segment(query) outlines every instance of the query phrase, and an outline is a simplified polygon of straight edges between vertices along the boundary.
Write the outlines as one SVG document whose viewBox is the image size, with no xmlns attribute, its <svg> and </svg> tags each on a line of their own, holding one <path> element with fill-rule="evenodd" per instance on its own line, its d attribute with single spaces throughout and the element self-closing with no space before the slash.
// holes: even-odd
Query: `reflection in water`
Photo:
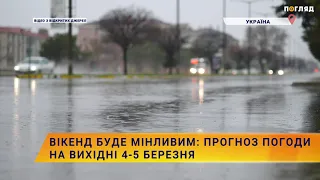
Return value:
<svg viewBox="0 0 320 180">
<path fill-rule="evenodd" d="M 52 164 L 52 177 L 51 175 L 52 180 L 61 179 L 68 179 L 72 180 L 76 178 L 75 175 L 74 164 L 70 163 L 60 164 L 53 163 L 55 164 Z M 67 104 L 66 117 L 67 123 L 65 124 L 66 123 L 62 123 L 67 126 L 67 128 L 65 132 L 72 132 L 73 128 L 73 108 L 74 104 L 73 99 L 73 87 L 72 80 L 69 80 L 67 86 Z"/>
<path fill-rule="evenodd" d="M 35 95 L 36 91 L 36 80 L 31 80 L 31 90 L 33 97 Z"/>
<path fill-rule="evenodd" d="M 196 128 L 196 132 L 199 133 L 201 133 L 205 131 L 201 128 Z"/>
<path fill-rule="evenodd" d="M 203 104 L 204 100 L 204 80 L 202 79 L 192 78 L 192 100 L 199 101 L 199 104 Z"/>
<path fill-rule="evenodd" d="M 73 130 L 73 123 L 74 99 L 74 95 L 73 91 L 75 87 L 71 80 L 68 80 L 66 84 L 58 91 L 52 92 L 52 108 L 50 122 L 51 132 L 72 132 Z"/>
<path fill-rule="evenodd" d="M 310 99 L 312 99 L 310 104 L 306 109 L 307 112 L 305 116 L 305 120 L 309 126 L 306 127 L 308 128 L 307 131 L 310 132 L 315 133 L 319 133 L 320 131 L 320 102 L 319 89 L 315 89 L 317 90 L 308 90 L 313 93 L 313 97 Z M 318 93 L 315 93 L 316 92 Z"/>
<path fill-rule="evenodd" d="M 172 117 L 174 121 L 175 129 L 176 132 L 179 132 L 180 130 L 180 114 L 181 102 L 181 98 L 185 98 L 184 97 L 180 97 L 181 93 L 180 92 L 180 87 L 179 89 L 180 84 L 178 83 L 176 83 L 175 94 L 178 99 L 176 102 L 176 106 L 174 107 L 177 107 L 172 109 L 172 110 L 174 114 L 172 115 L 175 117 Z"/>
<path fill-rule="evenodd" d="M 226 107 L 227 109 L 226 104 L 226 97 L 224 94 L 221 99 L 222 103 L 221 119 L 221 123 L 220 128 L 223 130 L 225 130 L 226 124 Z"/>
<path fill-rule="evenodd" d="M 251 116 L 253 104 L 252 101 L 247 101 L 247 114 L 246 112 L 247 116 L 247 120 L 246 127 L 248 131 L 249 126 L 250 128 Z"/>
<path fill-rule="evenodd" d="M 67 117 L 67 131 L 65 132 L 72 132 L 73 120 L 73 105 L 74 107 L 73 99 L 72 94 L 73 96 L 73 88 L 72 81 L 71 79 L 68 83 L 68 93 L 67 91 L 68 96 Z"/>
<path fill-rule="evenodd" d="M 251 116 L 253 104 L 249 101 L 248 100 L 247 106 L 248 106 L 247 110 L 248 110 L 246 114 L 247 114 L 247 119 L 246 126 L 247 130 L 250 126 L 251 122 Z M 244 90 L 246 94 L 250 94 L 252 92 L 252 88 L 251 86 L 247 86 Z"/>
<path fill-rule="evenodd" d="M 18 78 L 14 78 L 14 93 L 15 97 L 19 96 L 20 84 L 20 79 Z"/>
<path fill-rule="evenodd" d="M 30 99 L 31 97 L 31 105 L 30 103 L 31 113 L 30 118 L 31 126 L 30 124 L 31 130 L 31 140 L 32 146 L 33 148 L 35 144 L 37 139 L 37 129 L 36 114 L 37 116 L 36 100 L 35 98 L 37 86 L 37 81 L 33 79 L 30 83 L 31 94 Z"/>
<path fill-rule="evenodd" d="M 125 129 L 130 128 L 133 130 L 139 130 L 144 127 L 144 123 L 158 123 L 156 122 L 148 122 L 154 118 L 150 117 L 155 114 L 160 114 L 167 113 L 165 114 L 175 113 L 173 114 L 179 113 L 181 104 L 180 105 L 180 100 L 176 100 L 168 102 L 162 102 L 158 103 L 154 102 L 123 102 L 119 105 L 108 108 L 102 112 L 99 116 L 103 121 L 102 128 L 109 129 L 113 131 L 121 131 L 121 129 Z M 174 122 L 175 128 L 178 122 Z M 172 117 L 168 117 L 169 118 L 172 122 Z M 150 127 L 150 124 L 146 125 Z"/>
<path fill-rule="evenodd" d="M 138 131 L 152 131 L 153 128 L 147 128 L 151 127 L 163 129 L 167 132 L 178 132 L 181 130 L 181 126 L 186 126 L 180 123 L 181 119 L 181 111 L 186 107 L 185 96 L 181 92 L 181 82 L 175 82 L 175 84 L 171 84 L 170 90 L 166 94 L 171 96 L 166 100 L 156 100 L 147 96 L 145 97 L 146 93 L 139 94 L 139 99 L 133 100 L 130 97 L 138 92 L 127 91 L 129 92 L 124 95 L 124 99 L 121 101 L 117 101 L 115 105 L 114 102 L 110 107 L 108 102 L 99 113 L 97 118 L 101 121 L 101 125 L 105 130 L 109 131 L 122 132 L 124 128 L 127 132 Z M 123 84 L 120 89 L 132 88 L 132 84 Z M 164 127 L 169 126 L 169 129 Z M 107 96 L 110 94 L 106 94 Z"/>
<path fill-rule="evenodd" d="M 204 82 L 201 78 L 199 81 L 199 104 L 203 104 L 204 94 Z"/>
<path fill-rule="evenodd" d="M 175 128 L 174 131 L 179 132 L 180 130 L 180 118 L 181 98 L 185 98 L 184 97 L 181 97 L 180 87 L 179 89 L 180 84 L 178 83 L 176 83 L 176 88 L 175 95 L 177 96 L 178 100 L 176 101 L 175 108 L 172 109 L 172 111 L 174 114 L 172 115 L 176 117 L 173 117 L 174 123 Z M 181 169 L 181 163 L 175 163 L 173 168 L 173 172 L 172 179 L 177 179 L 178 175 L 179 176 Z"/>
<path fill-rule="evenodd" d="M 310 89 L 309 91 L 314 94 L 313 95 L 310 105 L 306 108 L 306 113 L 305 118 L 309 123 L 310 124 L 307 131 L 313 133 L 319 133 L 320 131 L 320 102 L 319 89 L 312 90 Z M 311 164 L 301 164 L 300 167 L 300 178 L 304 180 L 316 180 L 320 179 L 320 163 L 315 163 Z"/>
<path fill-rule="evenodd" d="M 192 80 L 192 100 L 195 100 L 196 102 L 197 96 L 197 90 L 196 86 L 197 82 L 197 79 L 193 77 L 191 80 Z"/>
<path fill-rule="evenodd" d="M 18 110 L 19 104 L 20 86 L 20 79 L 18 78 L 14 78 L 14 94 L 13 111 L 13 131 L 12 129 L 13 134 L 12 137 L 13 137 L 12 141 L 12 145 L 14 150 L 14 154 L 18 156 L 19 154 L 18 142 L 20 138 L 20 131 L 19 123 L 20 119 L 19 114 L 19 108 Z"/>
<path fill-rule="evenodd" d="M 201 105 L 204 103 L 204 80 L 193 77 L 191 80 L 192 84 L 192 101 L 196 101 L 200 103 L 198 104 Z M 197 127 L 195 127 L 194 130 L 191 131 L 195 132 L 203 132 L 203 128 Z M 202 111 L 200 107 L 200 112 L 198 113 L 202 114 Z"/>
</svg>

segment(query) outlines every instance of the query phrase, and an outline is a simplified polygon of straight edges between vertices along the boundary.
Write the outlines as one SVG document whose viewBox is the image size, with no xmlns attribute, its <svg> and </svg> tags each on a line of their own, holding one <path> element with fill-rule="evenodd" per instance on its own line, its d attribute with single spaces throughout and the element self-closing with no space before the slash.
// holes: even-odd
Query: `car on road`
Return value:
<svg viewBox="0 0 320 180">
<path fill-rule="evenodd" d="M 201 75 L 205 74 L 209 74 L 210 72 L 208 64 L 204 58 L 193 58 L 190 63 L 191 63 L 190 73 L 193 74 L 197 74 Z"/>
<path fill-rule="evenodd" d="M 37 73 L 41 74 L 43 73 L 47 74 L 51 74 L 54 72 L 55 64 L 54 62 L 47 59 L 48 58 L 43 57 L 31 56 L 33 57 L 28 57 L 26 58 L 15 66 L 14 69 L 14 70 L 16 74 L 31 73 L 35 74 Z"/>
</svg>

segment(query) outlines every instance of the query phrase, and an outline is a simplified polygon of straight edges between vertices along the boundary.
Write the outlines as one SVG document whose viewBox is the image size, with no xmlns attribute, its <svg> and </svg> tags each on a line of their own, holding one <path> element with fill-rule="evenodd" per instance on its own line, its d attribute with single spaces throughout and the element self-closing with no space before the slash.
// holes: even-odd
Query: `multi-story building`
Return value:
<svg viewBox="0 0 320 180">
<path fill-rule="evenodd" d="M 81 51 L 93 51 L 94 49 L 93 44 L 96 43 L 100 42 L 102 38 L 102 34 L 103 34 L 99 27 L 99 24 L 95 22 L 91 22 L 93 23 L 89 23 L 82 25 L 79 26 L 79 29 L 77 37 L 77 41 L 76 43 L 78 47 L 79 47 Z"/>
<path fill-rule="evenodd" d="M 105 32 L 100 29 L 98 22 L 93 22 L 78 26 L 78 31 L 76 43 L 82 53 L 89 53 L 92 55 L 87 57 L 83 57 L 85 61 L 89 63 L 91 68 L 95 69 L 97 71 L 109 71 L 114 73 L 120 71 L 118 70 L 121 65 L 122 61 L 120 60 L 122 52 L 120 48 L 117 44 L 113 43 L 107 43 L 103 42 L 106 37 Z"/>
<path fill-rule="evenodd" d="M 27 51 L 29 47 L 31 50 L 31 56 L 39 56 L 41 45 L 49 36 L 47 31 L 43 29 L 39 30 L 39 33 L 35 33 L 30 30 L 17 27 L 0 27 L 0 70 L 12 69 L 14 65 L 23 59 L 28 56 Z"/>
</svg>

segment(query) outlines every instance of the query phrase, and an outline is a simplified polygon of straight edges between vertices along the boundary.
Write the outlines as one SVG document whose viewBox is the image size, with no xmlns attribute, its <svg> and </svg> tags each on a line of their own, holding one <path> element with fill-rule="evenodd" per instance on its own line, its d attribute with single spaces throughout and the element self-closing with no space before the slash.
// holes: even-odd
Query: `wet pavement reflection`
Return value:
<svg viewBox="0 0 320 180">
<path fill-rule="evenodd" d="M 6 77 L 0 78 L 0 179 L 20 180 L 49 179 L 69 180 L 108 179 L 116 180 L 183 179 L 251 180 L 263 179 L 268 180 L 315 180 L 320 178 L 320 164 L 314 164 L 193 164 L 55 164 L 35 164 L 34 160 L 48 132 L 192 132 L 196 131 L 213 132 L 320 132 L 320 88 L 297 88 L 290 86 L 293 81 L 311 79 L 310 75 L 295 75 L 297 76 L 207 77 L 198 77 L 175 80 L 129 81 L 116 80 L 109 82 L 102 80 L 88 80 L 84 79 L 72 80 L 43 79 L 31 80 Z"/>
</svg>

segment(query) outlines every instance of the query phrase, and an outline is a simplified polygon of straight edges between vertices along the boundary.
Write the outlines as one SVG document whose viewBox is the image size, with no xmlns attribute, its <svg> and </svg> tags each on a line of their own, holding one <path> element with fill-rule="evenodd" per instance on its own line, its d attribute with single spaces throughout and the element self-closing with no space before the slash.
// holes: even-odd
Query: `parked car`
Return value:
<svg viewBox="0 0 320 180">
<path fill-rule="evenodd" d="M 14 72 L 15 70 L 16 74 L 29 73 L 40 73 L 51 74 L 54 72 L 55 64 L 53 61 L 49 61 L 47 58 L 43 57 L 39 57 L 33 56 L 34 57 L 29 57 L 25 58 L 22 62 L 18 63 L 14 68 Z"/>
</svg>

